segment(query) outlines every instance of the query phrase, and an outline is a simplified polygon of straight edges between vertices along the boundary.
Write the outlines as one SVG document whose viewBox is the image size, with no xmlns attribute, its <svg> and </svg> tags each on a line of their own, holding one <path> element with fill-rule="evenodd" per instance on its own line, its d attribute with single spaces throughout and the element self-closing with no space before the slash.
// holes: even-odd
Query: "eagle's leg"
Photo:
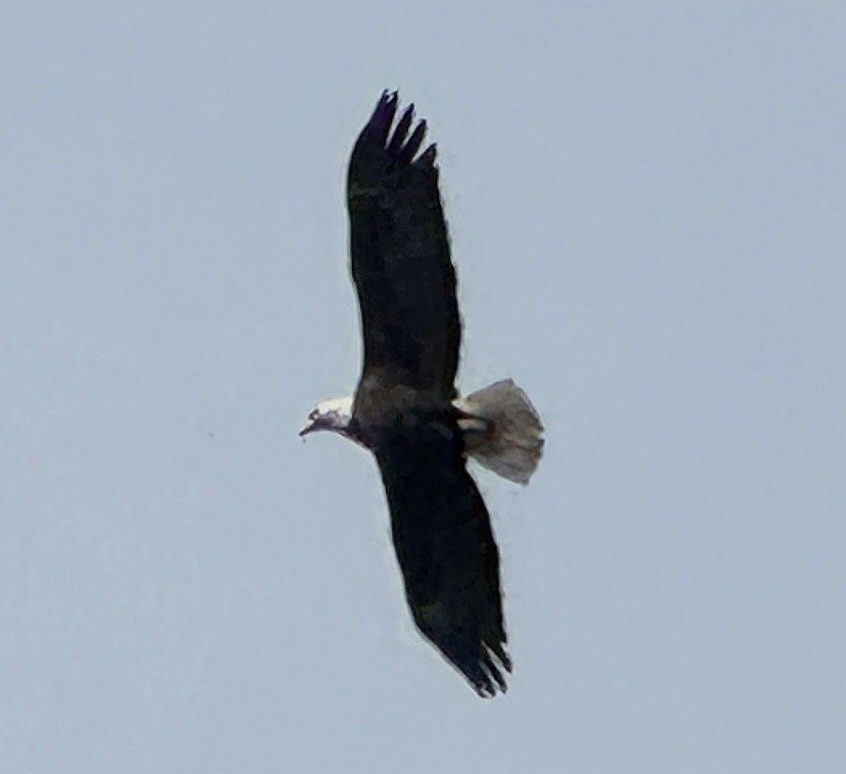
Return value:
<svg viewBox="0 0 846 774">
<path fill-rule="evenodd" d="M 496 431 L 496 424 L 494 420 L 465 410 L 454 406 L 454 416 L 463 438 L 465 455 L 473 455 L 476 450 L 492 439 Z"/>
<path fill-rule="evenodd" d="M 491 419 L 456 409 L 458 426 L 465 434 L 469 433 L 488 434 L 493 433 L 495 426 L 495 422 Z"/>
</svg>

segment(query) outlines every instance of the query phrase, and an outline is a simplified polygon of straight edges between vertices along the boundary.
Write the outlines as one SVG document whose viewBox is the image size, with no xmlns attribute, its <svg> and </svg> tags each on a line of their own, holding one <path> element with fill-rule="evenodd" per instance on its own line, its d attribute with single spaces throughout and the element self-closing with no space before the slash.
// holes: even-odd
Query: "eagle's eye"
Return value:
<svg viewBox="0 0 846 774">
<path fill-rule="evenodd" d="M 313 421 L 317 419 L 318 415 L 318 411 L 319 410 L 315 409 L 309 413 L 308 417 L 308 421 Z"/>
</svg>

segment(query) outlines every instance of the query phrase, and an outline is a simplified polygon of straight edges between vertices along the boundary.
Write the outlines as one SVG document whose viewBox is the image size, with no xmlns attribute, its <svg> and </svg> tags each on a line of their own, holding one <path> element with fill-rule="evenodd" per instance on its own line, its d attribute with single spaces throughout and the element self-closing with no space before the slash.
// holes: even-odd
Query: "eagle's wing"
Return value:
<svg viewBox="0 0 846 774">
<path fill-rule="evenodd" d="M 385 486 L 391 517 L 392 535 L 404 581 L 406 595 L 416 626 L 467 679 L 481 696 L 491 696 L 507 688 L 501 669 L 511 672 L 511 662 L 506 651 L 499 574 L 499 557 L 485 504 L 464 463 L 459 428 L 447 421 L 436 420 L 420 424 L 412 430 L 398 428 L 385 436 L 375 452 Z"/>
<path fill-rule="evenodd" d="M 413 121 L 413 105 L 402 114 L 391 136 L 391 130 L 397 107 L 397 95 L 384 93 L 354 146 L 348 171 L 348 201 L 352 273 L 358 294 L 364 342 L 363 378 L 374 371 L 382 371 L 390 379 L 451 400 L 458 359 L 460 331 L 455 272 L 450 257 L 447 232 L 438 190 L 438 172 L 434 165 L 436 152 L 434 144 L 418 155 L 426 130 L 425 121 L 420 121 L 408 137 Z"/>
</svg>

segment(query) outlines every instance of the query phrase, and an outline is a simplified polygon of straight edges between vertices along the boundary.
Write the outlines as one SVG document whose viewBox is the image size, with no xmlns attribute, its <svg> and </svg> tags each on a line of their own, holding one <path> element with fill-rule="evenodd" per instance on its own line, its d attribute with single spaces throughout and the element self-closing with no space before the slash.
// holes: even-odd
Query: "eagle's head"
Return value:
<svg viewBox="0 0 846 774">
<path fill-rule="evenodd" d="M 352 417 L 352 410 L 353 396 L 346 396 L 320 402 L 317 406 L 308 416 L 308 423 L 299 433 L 300 437 L 318 430 L 330 430 L 349 437 L 349 428 Z"/>
</svg>

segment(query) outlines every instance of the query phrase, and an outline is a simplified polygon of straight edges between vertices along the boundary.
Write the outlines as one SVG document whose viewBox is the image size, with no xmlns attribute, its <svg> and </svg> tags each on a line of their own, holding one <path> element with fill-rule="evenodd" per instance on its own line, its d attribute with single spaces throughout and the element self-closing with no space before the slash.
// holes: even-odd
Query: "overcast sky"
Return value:
<svg viewBox="0 0 846 774">
<path fill-rule="evenodd" d="M 846 408 L 846 8 L 838 2 L 388 3 L 81 2 L 4 3 L 0 23 L 0 764 L 2 772 L 650 772 L 833 772 L 846 770 Z M 348 278 L 343 183 L 350 145 L 386 86 L 415 102 L 437 143 L 465 326 L 460 386 L 466 391 L 510 375 L 532 396 L 547 424 L 548 450 L 535 479 L 524 489 L 476 471 L 501 547 L 507 621 L 515 667 L 508 695 L 483 702 L 412 630 L 390 541 L 383 491 L 370 455 L 340 438 L 295 435 L 316 401 L 353 389 L 361 352 L 355 299 Z"/>
</svg>

